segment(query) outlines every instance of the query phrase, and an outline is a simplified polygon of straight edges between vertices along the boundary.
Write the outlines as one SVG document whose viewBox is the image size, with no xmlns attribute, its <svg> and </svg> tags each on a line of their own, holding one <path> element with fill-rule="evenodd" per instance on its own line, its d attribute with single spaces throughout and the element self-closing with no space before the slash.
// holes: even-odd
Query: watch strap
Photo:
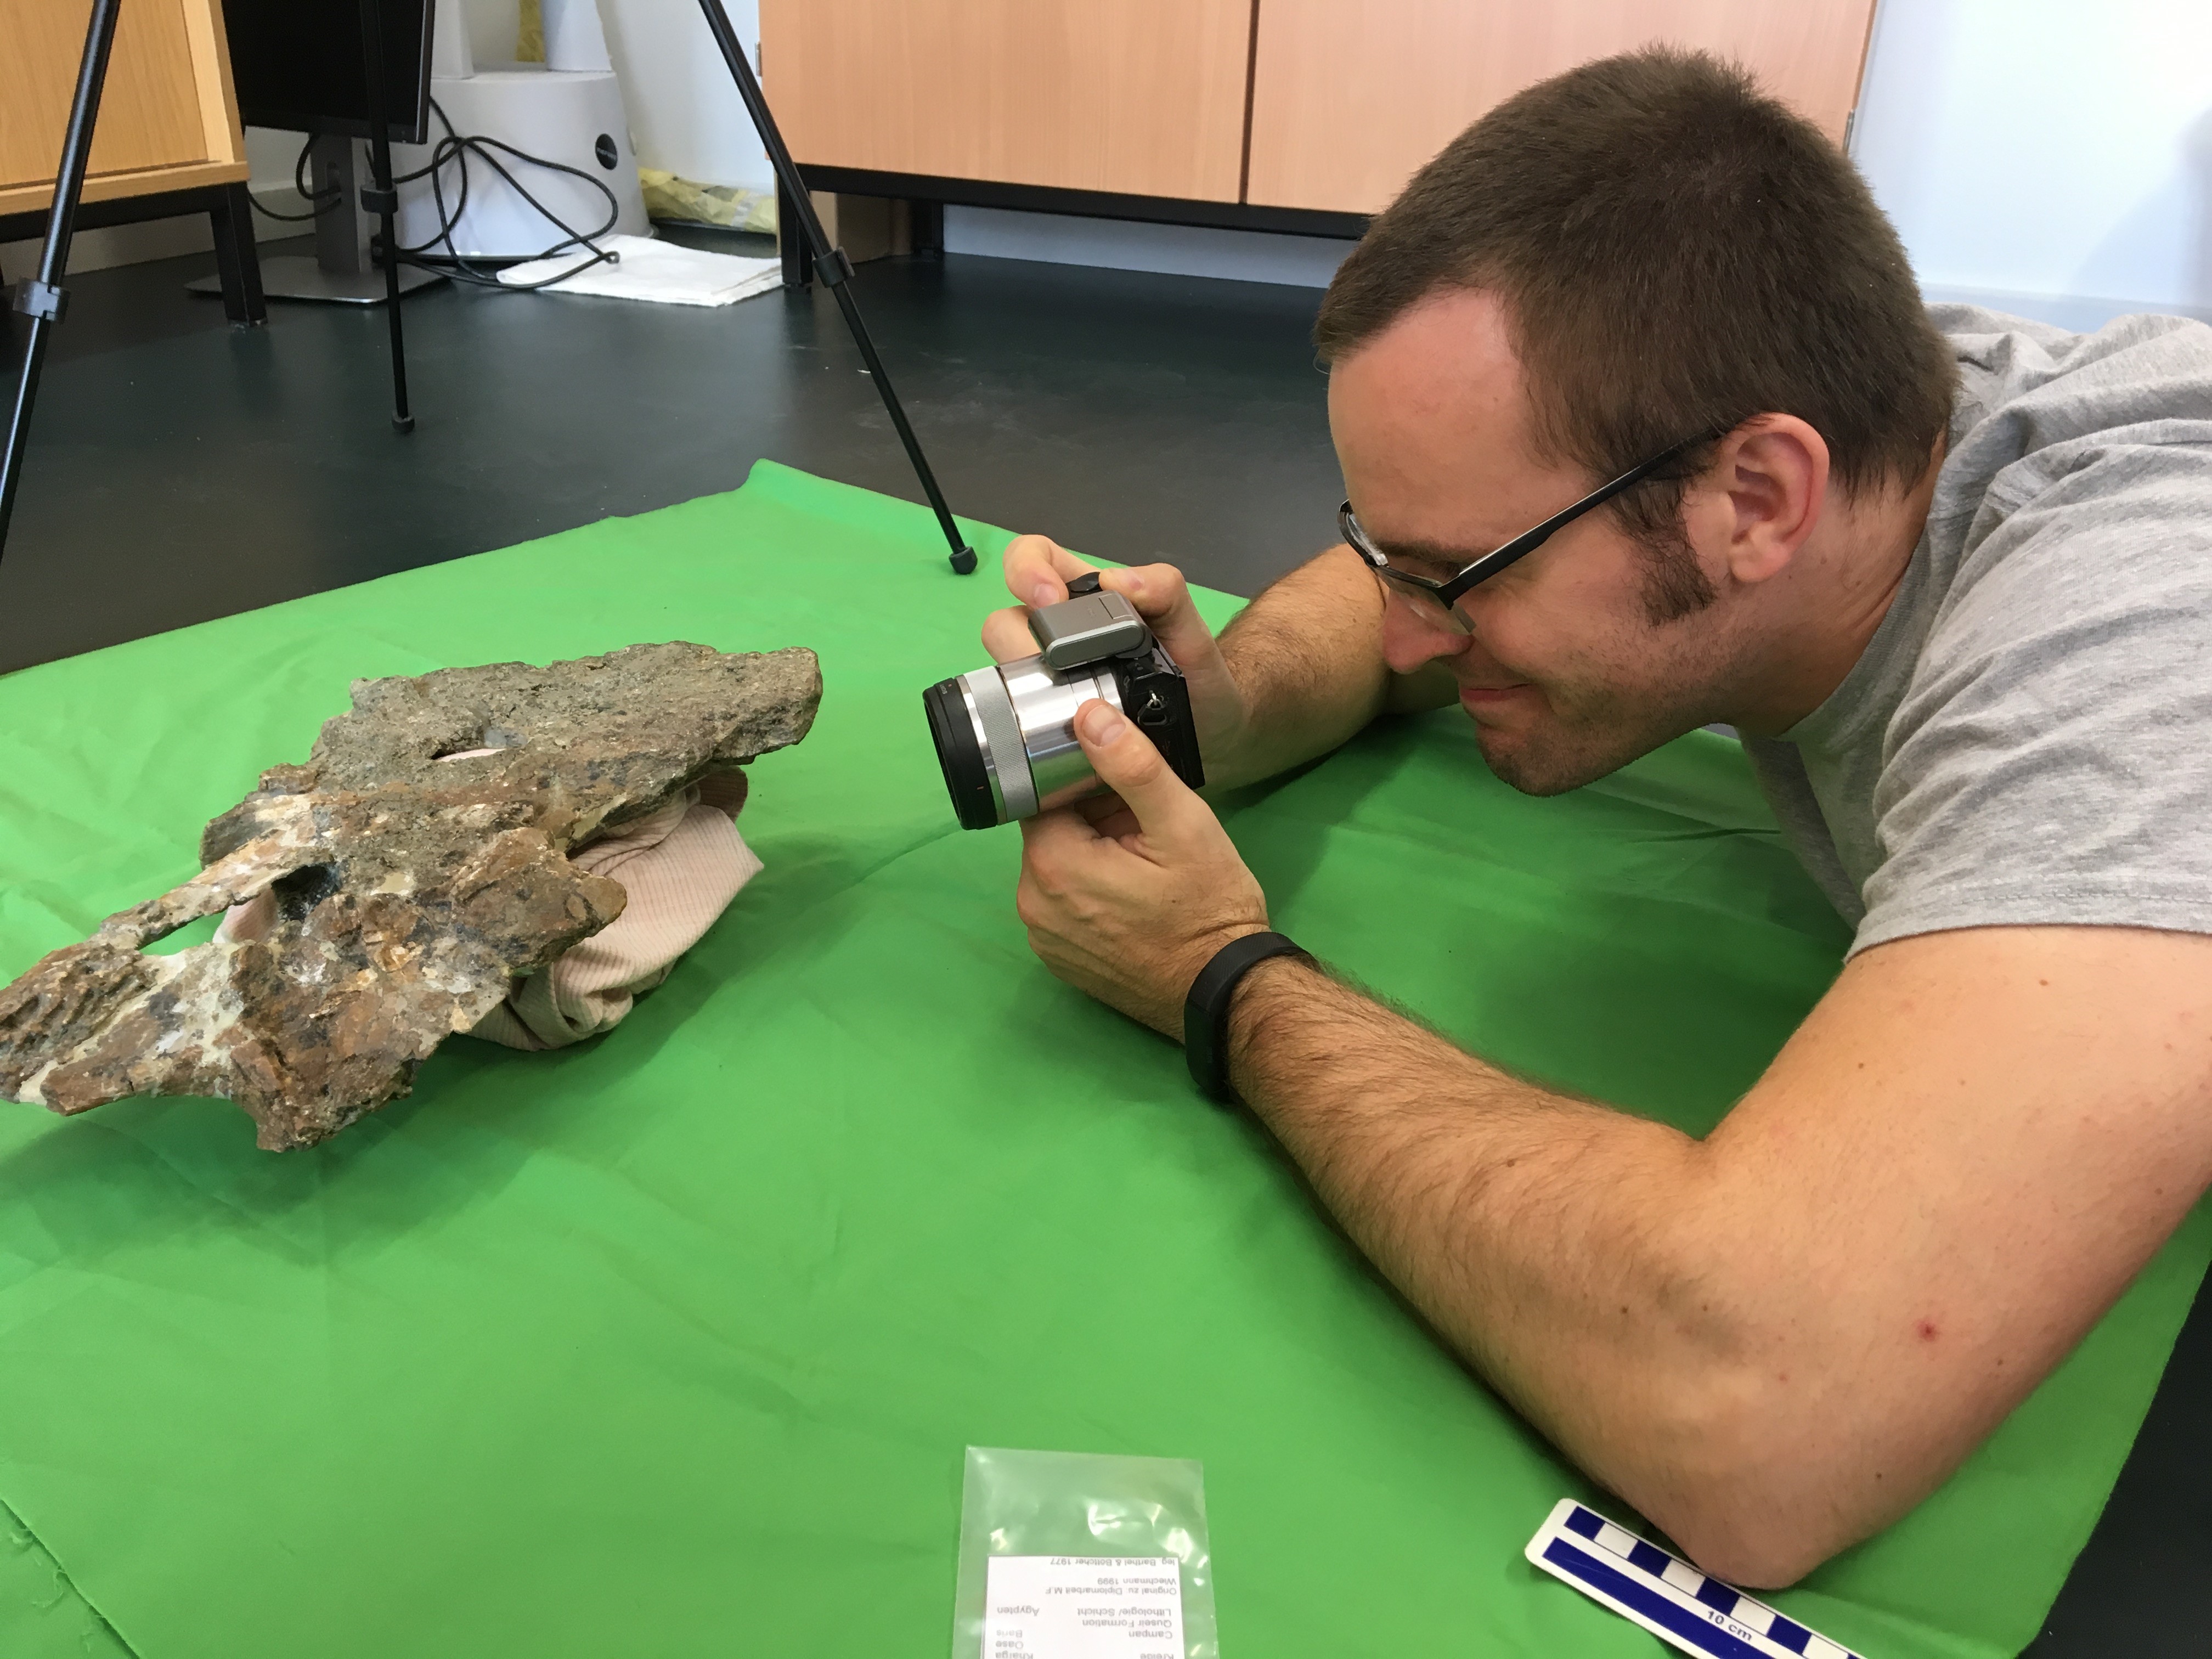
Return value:
<svg viewBox="0 0 2212 1659">
<path fill-rule="evenodd" d="M 1278 932 L 1259 932 L 1238 937 L 1219 949 L 1195 976 L 1186 999 L 1184 1012 L 1184 1042 L 1187 1066 L 1195 1085 L 1210 1098 L 1224 1104 L 1236 1104 L 1238 1099 L 1229 1077 L 1229 1020 L 1234 990 L 1245 975 L 1260 963 L 1279 956 L 1296 956 L 1311 963 L 1312 957 L 1292 940 Z"/>
</svg>

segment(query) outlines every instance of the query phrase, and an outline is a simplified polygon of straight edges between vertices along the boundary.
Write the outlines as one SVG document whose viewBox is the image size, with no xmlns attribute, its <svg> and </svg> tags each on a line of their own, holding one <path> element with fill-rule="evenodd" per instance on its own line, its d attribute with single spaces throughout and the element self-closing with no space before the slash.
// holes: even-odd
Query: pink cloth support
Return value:
<svg viewBox="0 0 2212 1659">
<path fill-rule="evenodd" d="M 573 864 L 621 884 L 629 897 L 622 915 L 538 973 L 515 981 L 506 1000 L 467 1034 L 530 1051 L 568 1046 L 610 1029 L 628 1015 L 638 995 L 659 985 L 763 865 L 736 830 L 734 820 L 747 793 L 744 773 L 713 775 L 670 798 L 660 808 L 571 852 Z M 228 910 L 216 936 L 220 942 L 239 942 L 259 936 L 275 919 L 275 894 L 266 891 Z"/>
</svg>

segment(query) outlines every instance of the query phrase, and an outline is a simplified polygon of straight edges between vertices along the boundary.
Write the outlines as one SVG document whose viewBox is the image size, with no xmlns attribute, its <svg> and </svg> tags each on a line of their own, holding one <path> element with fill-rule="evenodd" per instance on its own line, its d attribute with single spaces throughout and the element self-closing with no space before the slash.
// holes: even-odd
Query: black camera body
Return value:
<svg viewBox="0 0 2212 1659">
<path fill-rule="evenodd" d="M 1033 612 L 1030 628 L 1040 647 L 1038 654 L 939 682 L 923 693 L 927 715 L 949 793 L 963 827 L 979 830 L 1024 818 L 1103 792 L 1073 731 L 1074 713 L 1094 696 L 1116 708 L 1146 732 L 1178 776 L 1195 789 L 1206 781 L 1186 678 L 1125 599 L 1103 589 L 1094 572 L 1072 582 L 1069 599 Z"/>
</svg>

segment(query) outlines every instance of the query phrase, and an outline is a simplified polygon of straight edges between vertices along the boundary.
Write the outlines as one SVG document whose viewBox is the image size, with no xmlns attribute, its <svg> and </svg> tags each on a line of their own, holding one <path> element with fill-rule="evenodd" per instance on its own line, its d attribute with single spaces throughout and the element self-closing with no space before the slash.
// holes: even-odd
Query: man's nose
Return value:
<svg viewBox="0 0 2212 1659">
<path fill-rule="evenodd" d="M 1387 599 L 1382 617 L 1382 649 L 1387 664 L 1395 674 L 1410 674 L 1433 661 L 1456 655 L 1470 644 L 1470 639 L 1439 617 L 1432 621 L 1422 617 L 1415 607 L 1394 596 Z"/>
</svg>

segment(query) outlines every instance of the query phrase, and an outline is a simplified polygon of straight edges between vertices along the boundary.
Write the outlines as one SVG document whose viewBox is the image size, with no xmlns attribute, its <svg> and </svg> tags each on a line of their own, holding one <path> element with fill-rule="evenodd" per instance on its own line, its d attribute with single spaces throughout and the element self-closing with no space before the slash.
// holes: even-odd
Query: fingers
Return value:
<svg viewBox="0 0 2212 1659">
<path fill-rule="evenodd" d="M 1242 695 L 1210 628 L 1198 611 L 1182 573 L 1170 564 L 1155 564 L 1097 573 L 1103 586 L 1128 600 L 1187 678 L 1200 749 L 1212 761 L 1231 757 L 1243 733 L 1246 710 Z M 1094 568 L 1042 535 L 1018 537 L 1006 549 L 1003 563 L 1008 588 L 1024 605 L 993 613 L 983 626 L 983 644 L 994 661 L 1003 663 L 1034 655 L 1037 647 L 1029 626 L 1032 610 L 1065 599 L 1068 581 Z"/>
<path fill-rule="evenodd" d="M 1013 607 L 993 612 L 985 619 L 981 637 L 984 647 L 994 662 L 1004 663 L 1037 654 L 1038 647 L 1027 623 L 1031 611 L 1023 607 Z"/>
<path fill-rule="evenodd" d="M 1150 738 L 1133 723 L 1102 700 L 1093 699 L 1079 708 L 1074 723 L 1076 734 L 1097 776 L 1125 805 L 1146 839 L 1159 842 L 1164 849 L 1183 849 L 1206 837 L 1222 834 L 1212 811 L 1167 763 Z"/>
<path fill-rule="evenodd" d="M 1036 608 L 1067 599 L 1067 583 L 1095 568 L 1042 535 L 1029 534 L 1016 538 L 1007 547 L 1001 565 L 1008 590 L 1020 604 Z"/>
<path fill-rule="evenodd" d="M 1074 804 L 1074 808 L 1101 836 L 1121 839 L 1138 832 L 1140 828 L 1133 814 L 1118 796 L 1109 793 L 1088 797 Z"/>
<path fill-rule="evenodd" d="M 1200 744 L 1212 771 L 1215 759 L 1225 760 L 1233 751 L 1243 726 L 1245 703 L 1212 630 L 1197 609 L 1180 570 L 1163 563 L 1104 573 L 1101 584 L 1123 594 L 1143 617 L 1169 655 L 1187 678 Z"/>
<path fill-rule="evenodd" d="M 1160 563 L 1118 570 L 1098 570 L 1045 537 L 1025 534 L 1008 544 L 1002 563 L 1008 592 L 1022 605 L 1035 609 L 1066 599 L 1068 582 L 1084 574 L 1098 574 L 1103 586 L 1127 599 L 1176 662 L 1187 668 L 1207 656 L 1214 646 L 1212 631 L 1198 614 L 1182 573 L 1171 565 Z M 994 629 L 987 623 L 985 641 L 999 661 L 1032 653 L 1034 645 L 1013 651 L 1013 645 L 1028 641 L 1025 620 L 1018 611 L 1008 613 L 1015 621 Z M 1021 641 L 1014 639 L 1013 623 L 1021 625 Z M 1003 645 L 1010 654 L 999 654 Z"/>
<path fill-rule="evenodd" d="M 1102 587 L 1121 594 L 1140 615 L 1177 665 L 1188 669 L 1212 658 L 1215 650 L 1214 634 L 1197 611 L 1182 573 L 1171 565 L 1161 563 L 1101 573 Z"/>
<path fill-rule="evenodd" d="M 1037 857 L 1057 858 L 1100 842 L 1100 833 L 1073 805 L 1041 812 L 1018 822 L 1024 847 L 1024 866 Z"/>
</svg>

